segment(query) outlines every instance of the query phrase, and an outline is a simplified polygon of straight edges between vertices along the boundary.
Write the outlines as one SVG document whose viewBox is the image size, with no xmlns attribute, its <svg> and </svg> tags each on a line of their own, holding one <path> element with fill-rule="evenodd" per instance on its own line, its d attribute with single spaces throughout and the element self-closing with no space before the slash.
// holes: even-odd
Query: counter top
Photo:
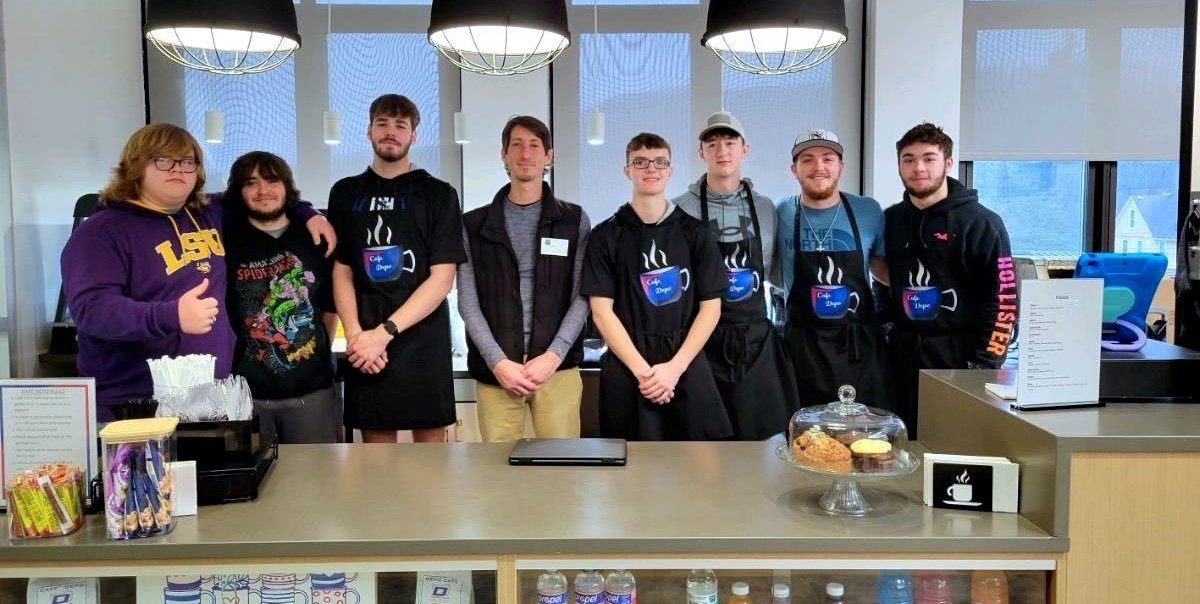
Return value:
<svg viewBox="0 0 1200 604">
<path fill-rule="evenodd" d="M 1084 407 L 1073 409 L 1020 411 L 1010 409 L 1009 402 L 987 392 L 984 387 L 987 382 L 1011 384 L 1016 380 L 1016 370 L 940 370 L 926 372 L 929 376 L 955 390 L 985 408 L 963 405 L 962 411 L 969 414 L 998 412 L 1054 437 L 1066 451 L 1161 452 L 1187 452 L 1200 451 L 1200 404 L 1182 403 L 1108 403 L 1103 407 Z M 1200 391 L 1200 375 L 1196 387 Z M 922 422 L 921 435 L 926 430 Z M 994 422 L 995 418 L 982 421 Z"/>
<path fill-rule="evenodd" d="M 831 481 L 796 470 L 774 456 L 782 437 L 762 442 L 630 443 L 628 466 L 605 468 L 513 467 L 506 464 L 511 444 L 341 445 L 285 445 L 256 502 L 202 507 L 197 517 L 181 518 L 170 535 L 124 542 L 106 541 L 100 517 L 91 517 L 82 532 L 65 538 L 0 544 L 0 566 L 55 560 L 157 560 L 208 558 L 486 555 L 513 554 L 637 554 L 962 553 L 986 554 L 1065 552 L 1067 539 L 1053 537 L 1020 515 L 933 510 L 920 503 L 920 471 L 895 481 L 865 484 L 864 491 L 880 505 L 877 514 L 862 519 L 826 516 L 815 503 Z"/>
<path fill-rule="evenodd" d="M 1055 536 L 1068 537 L 1072 456 L 1078 453 L 1125 453 L 1194 454 L 1200 451 L 1200 403 L 1109 403 L 1105 406 L 1058 410 L 1019 411 L 1010 409 L 1008 402 L 984 390 L 986 382 L 1013 383 L 1015 372 L 1007 370 L 926 370 L 920 374 L 919 439 L 929 450 L 941 453 L 1003 456 L 1021 465 L 1019 513 Z"/>
</svg>

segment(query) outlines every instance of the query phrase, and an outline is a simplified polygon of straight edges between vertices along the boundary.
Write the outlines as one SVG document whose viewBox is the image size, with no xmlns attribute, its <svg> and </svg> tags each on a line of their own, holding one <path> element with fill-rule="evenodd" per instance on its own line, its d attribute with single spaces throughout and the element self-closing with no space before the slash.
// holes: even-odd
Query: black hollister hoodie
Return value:
<svg viewBox="0 0 1200 604">
<path fill-rule="evenodd" d="M 995 368 L 1003 364 L 1010 341 L 1015 337 L 1017 304 L 1015 275 L 1009 238 L 1002 220 L 997 214 L 980 204 L 976 190 L 967 188 L 957 180 L 948 177 L 948 195 L 946 199 L 924 210 L 917 208 L 906 193 L 902 202 L 889 207 L 885 212 L 885 241 L 891 288 L 890 306 L 899 331 L 954 332 L 973 340 L 974 357 L 962 359 L 963 363 Z M 930 277 L 934 280 L 929 283 L 944 287 L 951 284 L 957 293 L 957 308 L 951 312 L 944 310 L 937 321 L 925 322 L 911 320 L 904 314 L 902 296 L 906 285 L 924 285 L 910 280 Z M 928 275 L 920 275 L 919 258 L 925 266 Z"/>
</svg>

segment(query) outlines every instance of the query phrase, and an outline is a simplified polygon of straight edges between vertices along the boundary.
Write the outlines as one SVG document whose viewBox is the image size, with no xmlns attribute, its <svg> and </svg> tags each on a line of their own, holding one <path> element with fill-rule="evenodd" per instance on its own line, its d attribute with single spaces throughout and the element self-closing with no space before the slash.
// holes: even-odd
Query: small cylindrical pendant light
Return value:
<svg viewBox="0 0 1200 604">
<path fill-rule="evenodd" d="M 324 112 L 323 121 L 323 133 L 324 143 L 331 146 L 341 144 L 341 139 L 342 119 L 337 111 L 331 109 Z"/>
<path fill-rule="evenodd" d="M 587 142 L 591 145 L 602 145 L 605 141 L 605 114 L 598 109 L 594 109 L 588 114 L 587 131 Z"/>
<path fill-rule="evenodd" d="M 224 136 L 224 113 L 215 109 L 211 109 L 205 112 L 204 123 L 204 138 L 207 143 L 222 143 Z"/>
<path fill-rule="evenodd" d="M 471 141 L 467 128 L 467 124 L 465 114 L 460 111 L 454 113 L 454 132 L 455 142 L 458 144 L 469 144 Z"/>
</svg>

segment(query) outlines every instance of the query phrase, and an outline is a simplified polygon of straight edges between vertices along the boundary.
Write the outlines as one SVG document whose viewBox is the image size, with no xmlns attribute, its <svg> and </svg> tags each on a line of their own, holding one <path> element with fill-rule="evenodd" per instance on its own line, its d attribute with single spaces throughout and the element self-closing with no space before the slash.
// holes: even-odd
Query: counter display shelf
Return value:
<svg viewBox="0 0 1200 604">
<path fill-rule="evenodd" d="M 131 543 L 105 540 L 101 523 L 92 522 L 73 536 L 28 543 L 0 543 L 0 573 L 9 587 L 27 577 L 72 576 L 117 577 L 256 572 L 371 572 L 383 575 L 421 571 L 467 570 L 494 578 L 497 604 L 528 602 L 522 586 L 550 564 L 565 568 L 622 566 L 644 572 L 647 594 L 676 590 L 679 573 L 694 567 L 716 568 L 726 585 L 738 572 L 756 582 L 779 571 L 792 571 L 797 591 L 842 574 L 868 584 L 880 569 L 1002 570 L 1030 574 L 1035 584 L 1050 586 L 1067 544 L 1019 516 L 930 509 L 921 504 L 919 475 L 905 476 L 867 490 L 888 503 L 868 518 L 832 517 L 815 505 L 829 479 L 796 471 L 775 457 L 782 436 L 764 442 L 630 443 L 628 466 L 608 468 L 514 467 L 507 465 L 508 444 L 380 445 L 288 445 L 280 448 L 280 458 L 255 502 L 202 507 L 198 516 L 181 518 L 172 534 Z M 911 443 L 910 450 L 920 454 L 920 443 Z"/>
</svg>

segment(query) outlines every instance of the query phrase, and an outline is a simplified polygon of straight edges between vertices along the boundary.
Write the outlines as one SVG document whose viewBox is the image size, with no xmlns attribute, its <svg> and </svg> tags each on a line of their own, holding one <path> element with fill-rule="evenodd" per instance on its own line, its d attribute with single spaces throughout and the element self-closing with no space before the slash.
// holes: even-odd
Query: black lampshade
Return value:
<svg viewBox="0 0 1200 604">
<path fill-rule="evenodd" d="M 708 13 L 707 26 L 701 42 L 732 68 L 760 74 L 774 74 L 789 73 L 813 67 L 832 56 L 848 37 L 844 0 L 711 0 Z"/>
<path fill-rule="evenodd" d="M 255 73 L 272 69 L 288 58 L 301 44 L 293 0 L 147 0 L 144 33 L 153 45 L 174 61 L 188 67 L 225 74 Z"/>
<path fill-rule="evenodd" d="M 484 0 L 433 0 L 428 35 L 429 42 L 453 63 L 463 69 L 493 75 L 504 75 L 534 71 L 552 62 L 570 43 L 565 0 L 488 1 Z"/>
</svg>

